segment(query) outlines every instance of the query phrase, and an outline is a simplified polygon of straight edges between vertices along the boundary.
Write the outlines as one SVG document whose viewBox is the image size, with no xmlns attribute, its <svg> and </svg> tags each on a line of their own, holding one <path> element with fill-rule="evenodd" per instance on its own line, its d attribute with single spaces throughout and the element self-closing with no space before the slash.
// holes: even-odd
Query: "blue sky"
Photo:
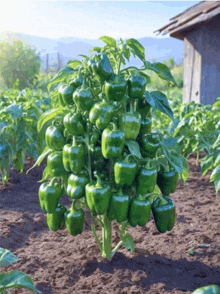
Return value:
<svg viewBox="0 0 220 294">
<path fill-rule="evenodd" d="M 156 37 L 154 31 L 168 23 L 170 18 L 182 12 L 193 5 L 201 1 L 23 1 L 21 0 L 16 2 L 5 1 L 1 1 L 0 6 L 0 33 L 6 31 L 18 32 L 38 36 L 50 38 L 73 37 L 91 39 L 98 39 L 100 36 L 107 35 L 117 38 L 125 38 L 132 37 L 136 38 L 149 37 Z"/>
</svg>

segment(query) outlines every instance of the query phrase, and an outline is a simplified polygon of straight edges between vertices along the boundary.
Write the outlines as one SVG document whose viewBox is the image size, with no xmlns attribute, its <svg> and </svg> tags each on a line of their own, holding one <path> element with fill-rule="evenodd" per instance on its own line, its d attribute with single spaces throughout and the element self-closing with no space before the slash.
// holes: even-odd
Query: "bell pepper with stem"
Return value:
<svg viewBox="0 0 220 294">
<path fill-rule="evenodd" d="M 130 103 L 130 112 L 123 113 L 119 114 L 119 120 L 118 118 L 119 124 L 119 128 L 124 132 L 125 136 L 125 140 L 135 140 L 139 133 L 140 128 L 141 124 L 141 116 L 139 112 L 133 111 L 132 103 Z"/>
<path fill-rule="evenodd" d="M 116 75 L 112 75 L 112 76 L 109 80 L 105 82 L 104 87 L 104 91 L 106 96 L 108 100 L 113 101 L 121 101 L 125 94 L 127 89 L 127 82 L 123 77 L 123 76 Z"/>
<path fill-rule="evenodd" d="M 151 163 L 150 161 L 146 163 L 145 166 L 142 166 L 138 174 L 137 179 L 137 192 L 141 195 L 145 195 L 154 191 L 156 185 L 157 177 L 157 168 L 152 165 L 152 161 Z"/>
<path fill-rule="evenodd" d="M 71 174 L 70 174 L 68 178 L 67 187 L 67 194 L 70 198 L 74 199 L 78 199 L 84 197 L 85 195 L 85 186 L 89 183 L 89 179 L 87 174 L 84 172 L 81 173 L 77 175 Z"/>
<path fill-rule="evenodd" d="M 140 139 L 140 144 L 144 152 L 144 156 L 145 154 L 148 158 L 152 158 L 151 159 L 155 157 L 157 151 L 160 146 L 160 138 L 159 134 L 155 133 L 152 133 L 148 134 L 144 134 Z"/>
<path fill-rule="evenodd" d="M 152 130 L 152 122 L 150 118 L 143 118 L 145 119 L 141 119 L 140 133 L 139 131 L 140 136 L 142 136 L 146 134 L 150 134 Z"/>
<path fill-rule="evenodd" d="M 147 79 L 142 75 L 138 72 L 134 75 L 130 75 L 132 76 L 128 79 L 128 93 L 129 97 L 135 99 L 139 99 L 143 98 L 145 90 L 145 88 L 147 84 Z"/>
<path fill-rule="evenodd" d="M 63 149 L 63 163 L 64 167 L 67 172 L 72 172 L 77 174 L 81 172 L 82 171 L 85 159 L 85 151 L 84 147 L 81 143 L 77 143 L 77 140 L 75 136 L 73 136 L 72 147 L 70 144 L 66 144 Z"/>
<path fill-rule="evenodd" d="M 157 184 L 161 191 L 163 195 L 168 196 L 169 196 L 170 193 L 174 193 L 175 192 L 179 176 L 179 173 L 174 170 L 176 169 L 171 169 L 168 171 L 160 171 L 158 174 L 157 180 Z"/>
<path fill-rule="evenodd" d="M 52 121 L 52 126 L 50 126 L 46 129 L 45 136 L 45 142 L 47 146 L 53 150 L 59 151 L 62 150 L 64 145 L 65 145 L 65 138 L 63 134 L 63 125 L 56 121 Z"/>
<path fill-rule="evenodd" d="M 96 184 L 92 183 L 87 184 L 86 187 L 86 198 L 87 204 L 91 212 L 100 215 L 102 215 L 106 213 L 109 206 L 109 204 L 111 196 L 111 189 L 110 185 L 106 182 L 103 182 L 100 177 L 96 172 L 95 174 L 95 178 L 96 176 L 97 180 Z"/>
<path fill-rule="evenodd" d="M 65 212 L 64 216 L 65 218 L 65 223 L 67 230 L 71 235 L 75 236 L 82 233 L 84 225 L 85 219 L 84 215 L 84 211 L 81 209 L 77 209 L 75 205 L 75 199 L 72 203 L 70 210 Z"/>
<path fill-rule="evenodd" d="M 110 202 L 109 207 L 107 212 L 107 216 L 110 221 L 116 220 L 119 224 L 120 223 L 127 220 L 128 216 L 129 202 L 129 195 L 126 194 L 122 192 L 122 189 L 120 189 L 118 193 L 113 193 Z"/>
<path fill-rule="evenodd" d="M 137 162 L 133 160 L 134 161 L 130 161 L 129 158 L 134 155 L 129 154 L 125 159 L 125 160 L 116 161 L 114 165 L 114 175 L 115 183 L 120 186 L 125 186 L 123 185 L 131 186 L 134 181 L 137 171 L 138 167 Z"/>
<path fill-rule="evenodd" d="M 46 217 L 47 221 L 47 225 L 49 229 L 49 230 L 54 232 L 58 230 L 64 222 L 64 215 L 67 209 L 66 208 L 66 207 L 60 204 L 58 204 L 57 209 L 56 207 L 55 212 L 51 213 L 47 213 Z"/>
<path fill-rule="evenodd" d="M 102 130 L 106 128 L 109 124 L 112 118 L 114 112 L 114 108 L 113 105 L 112 105 L 104 100 L 100 102 L 95 104 L 90 111 L 89 116 L 89 118 L 90 122 L 94 124 L 100 130 Z"/>
<path fill-rule="evenodd" d="M 63 162 L 62 156 L 63 152 L 61 151 L 56 151 L 50 154 L 49 155 L 47 159 L 47 166 L 49 173 L 52 177 L 58 177 L 63 175 L 66 174 L 66 171 L 64 167 Z"/>
<path fill-rule="evenodd" d="M 175 223 L 176 214 L 175 209 L 175 205 L 173 201 L 169 196 L 165 198 L 161 196 L 158 196 L 154 201 L 152 205 L 152 211 L 155 223 L 157 230 L 161 233 L 172 230 L 173 227 Z"/>
<path fill-rule="evenodd" d="M 125 136 L 123 131 L 117 128 L 115 123 L 111 123 L 109 127 L 105 128 L 102 134 L 101 143 L 102 153 L 105 158 L 108 159 L 112 158 L 116 158 L 120 156 L 123 150 L 125 141 Z"/>
<path fill-rule="evenodd" d="M 81 113 L 77 112 L 78 113 L 71 113 L 71 112 L 64 116 L 63 122 L 65 129 L 70 133 L 68 134 L 79 136 L 84 134 L 84 126 Z"/>
<path fill-rule="evenodd" d="M 130 202 L 128 216 L 128 220 L 129 224 L 133 227 L 136 227 L 137 225 L 141 226 L 145 226 L 147 222 L 150 218 L 151 208 L 151 203 L 149 199 L 144 199 L 146 198 L 138 194 L 138 197 L 133 197 Z"/>
<path fill-rule="evenodd" d="M 63 189 L 59 183 L 57 183 L 57 179 L 55 177 L 48 183 L 43 183 L 39 188 L 38 194 L 39 196 L 40 204 L 41 208 L 47 212 L 48 213 L 54 213 L 57 207 L 61 197 L 62 197 L 63 193 Z"/>
<path fill-rule="evenodd" d="M 136 110 L 141 114 L 141 118 L 143 119 L 150 118 L 151 120 L 151 111 L 152 107 L 151 106 L 145 99 L 138 99 L 137 105 L 137 109 Z"/>
<path fill-rule="evenodd" d="M 73 94 L 73 99 L 76 105 L 78 110 L 80 110 L 85 111 L 90 110 L 94 103 L 93 92 L 92 94 L 91 88 L 86 86 L 85 81 L 84 79 L 84 83 L 83 86 L 80 87 L 75 90 Z"/>
<path fill-rule="evenodd" d="M 110 62 L 107 55 L 104 53 L 100 53 L 96 55 L 96 61 L 90 62 L 90 66 L 94 74 L 97 76 L 101 83 L 102 83 L 110 78 L 114 73 Z"/>
<path fill-rule="evenodd" d="M 66 85 L 62 84 L 62 86 L 58 88 L 58 91 L 60 95 L 62 103 L 61 102 L 62 106 L 66 106 L 74 104 L 73 99 L 72 101 L 72 96 L 75 89 L 72 85 Z"/>
<path fill-rule="evenodd" d="M 79 75 L 75 77 L 71 80 L 70 79 L 69 84 L 73 86 L 74 88 L 75 89 L 83 85 L 83 80 L 84 82 L 83 76 L 79 74 Z"/>
</svg>

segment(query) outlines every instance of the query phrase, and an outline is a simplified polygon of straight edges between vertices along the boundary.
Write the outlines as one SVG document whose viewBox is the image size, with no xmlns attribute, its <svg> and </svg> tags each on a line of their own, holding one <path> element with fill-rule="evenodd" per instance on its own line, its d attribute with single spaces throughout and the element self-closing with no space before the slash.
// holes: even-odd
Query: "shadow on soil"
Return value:
<svg viewBox="0 0 220 294">
<path fill-rule="evenodd" d="M 184 291 L 191 291 L 200 286 L 211 284 L 220 284 L 220 267 L 214 268 L 208 266 L 198 261 L 189 261 L 185 259 L 173 260 L 156 254 L 149 256 L 139 256 L 129 259 L 121 253 L 117 253 L 111 263 L 105 261 L 99 262 L 95 259 L 87 264 L 82 274 L 85 276 L 90 276 L 97 268 L 106 273 L 112 273 L 118 269 L 126 270 L 127 269 L 133 272 L 137 272 L 137 275 L 142 276 L 141 278 L 137 280 L 138 285 L 147 290 L 153 284 L 162 283 L 166 285 L 165 290 L 170 291 L 174 289 L 178 289 Z M 125 285 L 121 284 L 122 289 Z"/>
</svg>

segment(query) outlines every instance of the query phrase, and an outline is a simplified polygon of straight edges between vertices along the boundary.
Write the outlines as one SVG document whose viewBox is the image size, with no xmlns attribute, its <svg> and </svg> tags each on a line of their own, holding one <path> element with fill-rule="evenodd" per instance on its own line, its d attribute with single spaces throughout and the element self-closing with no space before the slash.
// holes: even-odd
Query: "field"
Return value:
<svg viewBox="0 0 220 294">
<path fill-rule="evenodd" d="M 34 169 L 27 175 L 25 173 L 19 174 L 15 169 L 11 170 L 9 183 L 5 187 L 1 186 L 1 194 L 0 241 L 1 247 L 10 249 L 19 259 L 17 263 L 7 267 L 7 271 L 14 269 L 22 271 L 31 276 L 37 288 L 46 294 L 93 293 L 123 294 L 140 293 L 173 293 L 177 294 L 184 293 L 188 294 L 197 287 L 211 283 L 220 284 L 219 250 L 220 250 L 219 196 L 215 194 L 214 185 L 209 182 L 210 173 L 205 176 L 201 176 L 200 167 L 196 165 L 196 157 L 192 154 L 189 158 L 189 176 L 184 189 L 179 181 L 177 191 L 172 195 L 176 205 L 177 213 L 176 223 L 172 231 L 161 234 L 157 232 L 152 217 L 145 227 L 139 227 L 128 229 L 135 241 L 135 250 L 133 254 L 122 248 L 116 254 L 111 263 L 103 259 L 100 255 L 99 249 L 95 242 L 89 226 L 89 213 L 86 214 L 86 225 L 83 233 L 75 237 L 67 233 L 66 229 L 54 233 L 49 231 L 46 224 L 46 215 L 39 207 L 37 191 L 40 184 L 36 182 L 41 178 L 44 164 Z M 27 290 L 23 289 L 8 291 L 12 294 L 19 293 L 31 293 Z M 65 196 L 60 200 L 64 205 L 70 206 L 69 198 Z M 114 245 L 118 242 L 118 238 L 113 229 L 113 241 Z M 26 160 L 25 171 L 32 165 L 31 161 Z M 115 222 L 114 228 L 118 227 Z"/>
</svg>

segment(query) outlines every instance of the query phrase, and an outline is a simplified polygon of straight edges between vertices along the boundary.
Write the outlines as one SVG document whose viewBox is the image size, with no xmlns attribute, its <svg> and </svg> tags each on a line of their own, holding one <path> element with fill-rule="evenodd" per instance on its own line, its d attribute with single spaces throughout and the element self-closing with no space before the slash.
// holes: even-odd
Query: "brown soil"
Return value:
<svg viewBox="0 0 220 294">
<path fill-rule="evenodd" d="M 220 242 L 219 195 L 216 196 L 213 184 L 209 183 L 209 175 L 201 176 L 200 169 L 195 162 L 195 157 L 191 156 L 189 160 L 190 174 L 184 190 L 179 182 L 177 190 L 172 196 L 176 204 L 177 212 L 177 220 L 173 230 L 163 234 L 158 233 L 152 218 L 145 227 L 138 227 L 129 229 L 137 247 L 133 254 L 122 247 L 110 263 L 103 260 L 88 225 L 82 234 L 75 237 L 71 236 L 65 229 L 54 233 L 49 231 L 46 225 L 45 213 L 39 208 L 37 192 L 40 185 L 37 181 L 41 178 L 43 166 L 33 169 L 28 175 L 19 173 L 14 170 L 11 171 L 9 184 L 5 187 L 1 187 L 0 194 L 0 246 L 11 250 L 20 260 L 16 263 L 7 267 L 6 272 L 12 269 L 22 271 L 31 276 L 37 288 L 46 294 L 99 293 L 114 294 L 149 293 L 153 294 L 168 293 L 189 293 L 197 287 L 212 283 L 220 285 Z M 32 293 L 24 289 L 10 290 L 9 293 Z M 62 200 L 62 204 L 70 205 L 68 197 L 64 196 Z M 117 234 L 113 232 L 114 246 L 118 240 Z M 27 162 L 26 169 L 31 166 L 31 162 Z"/>
</svg>

